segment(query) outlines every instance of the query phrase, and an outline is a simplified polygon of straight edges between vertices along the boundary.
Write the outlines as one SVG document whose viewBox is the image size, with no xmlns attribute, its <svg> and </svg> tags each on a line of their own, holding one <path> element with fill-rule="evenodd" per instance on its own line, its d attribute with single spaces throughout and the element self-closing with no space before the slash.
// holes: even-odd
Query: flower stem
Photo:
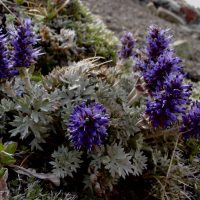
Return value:
<svg viewBox="0 0 200 200">
<path fill-rule="evenodd" d="M 132 100 L 131 99 L 134 95 L 136 91 L 136 90 L 135 86 L 131 91 L 128 96 L 128 100 Z"/>
<path fill-rule="evenodd" d="M 176 140 L 174 148 L 172 154 L 170 161 L 170 162 L 167 172 L 165 179 L 165 184 L 164 182 L 163 190 L 161 195 L 161 199 L 164 200 L 165 198 L 164 199 L 165 196 L 165 192 L 166 194 L 165 190 L 167 185 L 167 181 L 169 178 L 169 177 L 173 163 L 175 156 L 175 155 L 177 148 L 180 135 L 181 134 L 178 134 Z"/>
<path fill-rule="evenodd" d="M 129 106 L 133 106 L 136 101 L 137 103 L 140 99 L 143 93 L 137 90 L 136 89 L 134 93 L 136 94 L 129 100 L 129 103 L 128 101 Z"/>
<path fill-rule="evenodd" d="M 25 78 L 24 80 L 25 84 L 25 87 L 28 92 L 31 88 L 32 88 L 30 78 L 28 71 L 28 69 L 27 68 L 23 68 L 22 70 L 24 74 Z"/>
</svg>

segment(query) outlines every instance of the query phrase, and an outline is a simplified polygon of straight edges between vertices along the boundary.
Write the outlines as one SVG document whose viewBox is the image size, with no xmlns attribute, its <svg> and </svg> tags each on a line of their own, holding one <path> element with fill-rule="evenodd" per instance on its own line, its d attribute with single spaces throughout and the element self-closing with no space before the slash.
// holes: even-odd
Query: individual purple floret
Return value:
<svg viewBox="0 0 200 200">
<path fill-rule="evenodd" d="M 178 75 L 174 77 L 173 76 L 169 76 L 165 81 L 163 85 L 164 85 L 164 89 L 162 92 L 153 94 L 153 101 L 151 100 L 147 100 L 146 107 L 146 115 L 151 123 L 155 128 L 159 127 L 166 128 L 174 124 L 178 120 L 177 118 L 177 114 L 184 113 L 186 104 L 188 104 L 189 100 L 189 96 L 191 95 L 190 89 L 191 91 L 191 85 L 183 85 L 183 77 L 182 75 Z"/>
<path fill-rule="evenodd" d="M 79 105 L 75 107 L 70 116 L 69 121 L 68 130 L 70 134 L 69 140 L 70 139 L 76 149 L 87 149 L 87 151 L 91 151 L 94 146 L 97 145 L 101 145 L 104 139 L 107 134 L 107 130 L 109 119 L 108 115 L 106 113 L 106 109 L 101 104 L 94 102 L 86 103 L 88 102 L 84 102 Z"/>
<path fill-rule="evenodd" d="M 193 102 L 190 111 L 189 109 L 189 113 L 184 115 L 183 118 L 183 124 L 180 130 L 186 138 L 192 137 L 199 138 L 200 136 L 200 103 L 196 101 L 197 102 Z"/>
<path fill-rule="evenodd" d="M 159 91 L 163 89 L 165 80 L 171 73 L 173 74 L 177 74 L 181 72 L 182 72 L 181 59 L 177 57 L 175 57 L 173 53 L 169 51 L 162 55 L 161 55 L 158 57 L 156 62 L 152 61 L 151 61 L 147 64 L 146 65 L 146 71 L 145 69 L 142 73 L 142 77 L 143 75 L 147 90 L 151 92 Z"/>
<path fill-rule="evenodd" d="M 36 48 L 34 48 L 34 45 L 36 45 L 38 41 L 38 40 L 35 34 L 32 30 L 31 24 L 31 20 L 29 19 L 24 19 L 21 25 L 12 33 L 11 33 L 13 38 L 12 40 L 12 44 L 14 48 L 13 53 L 13 67 L 30 67 L 36 60 L 40 54 L 40 49 Z"/>
<path fill-rule="evenodd" d="M 135 41 L 133 37 L 132 33 L 128 32 L 125 32 L 123 36 L 121 37 L 120 42 L 121 40 L 120 51 L 118 53 L 119 58 L 122 59 L 126 59 L 130 58 L 133 54 L 133 50 L 135 43 Z"/>
<path fill-rule="evenodd" d="M 7 39 L 5 35 L 4 34 L 0 34 L 0 76 L 1 80 L 3 78 L 7 78 L 7 77 L 16 75 L 18 72 L 17 70 L 13 70 L 11 67 L 9 58 L 8 57 L 8 50 L 6 49 Z"/>
<path fill-rule="evenodd" d="M 149 33 L 147 37 L 147 53 L 148 59 L 155 61 L 156 61 L 157 58 L 165 52 L 163 51 L 170 50 L 170 46 L 169 45 L 171 40 L 171 36 L 167 36 L 168 29 L 161 29 L 158 27 L 154 25 L 151 25 L 149 29 Z"/>
</svg>

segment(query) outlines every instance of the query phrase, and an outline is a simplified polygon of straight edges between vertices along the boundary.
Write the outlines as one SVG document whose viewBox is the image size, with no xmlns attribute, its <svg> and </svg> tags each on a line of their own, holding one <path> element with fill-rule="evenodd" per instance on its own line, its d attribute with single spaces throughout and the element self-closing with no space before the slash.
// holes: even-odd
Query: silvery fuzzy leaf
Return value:
<svg viewBox="0 0 200 200">
<path fill-rule="evenodd" d="M 82 160 L 80 160 L 82 153 L 74 150 L 73 151 L 69 151 L 67 147 L 65 147 L 62 145 L 63 146 L 59 147 L 57 151 L 54 151 L 53 155 L 52 153 L 52 157 L 54 161 L 51 161 L 50 163 L 53 167 L 53 173 L 57 175 L 59 177 L 63 178 L 67 176 L 69 176 L 73 177 L 73 173 L 76 172 L 82 162 Z"/>
<path fill-rule="evenodd" d="M 15 106 L 13 102 L 14 101 L 12 101 L 8 99 L 3 98 L 2 100 L 1 98 L 0 109 L 0 117 L 2 112 L 3 115 L 4 113 L 14 109 L 14 105 Z"/>
<path fill-rule="evenodd" d="M 165 169 L 169 166 L 170 160 L 168 157 L 168 154 L 167 153 L 163 154 L 160 150 L 156 149 L 152 150 L 152 157 L 153 163 L 155 167 L 155 169 L 153 170 L 155 170 L 159 167 L 160 169 L 165 171 Z"/>
<path fill-rule="evenodd" d="M 133 154 L 133 161 L 132 159 L 133 165 L 132 164 L 133 168 L 133 175 L 137 176 L 142 175 L 144 169 L 147 169 L 147 158 L 143 153 L 142 151 L 138 150 L 136 150 Z"/>
<path fill-rule="evenodd" d="M 32 111 L 31 116 L 31 117 L 35 123 L 38 123 L 39 119 L 39 113 L 36 111 Z"/>
<path fill-rule="evenodd" d="M 17 127 L 15 128 L 10 130 L 11 136 L 21 135 L 20 136 L 20 137 L 22 140 L 26 138 L 30 135 L 33 134 L 35 138 L 30 144 L 32 149 L 36 148 L 41 149 L 39 143 L 43 143 L 45 137 L 46 139 L 48 130 L 51 127 L 46 126 L 42 121 L 37 122 L 37 123 L 27 115 L 27 116 L 23 117 L 21 113 L 19 116 L 15 116 L 15 119 L 11 122 L 10 123 L 13 127 Z"/>
<path fill-rule="evenodd" d="M 105 169 L 107 169 L 110 173 L 112 177 L 119 176 L 125 178 L 127 175 L 132 174 L 133 174 L 133 170 L 131 160 L 132 157 L 131 156 L 129 153 L 125 153 L 124 148 L 123 148 L 119 145 L 115 144 L 112 146 L 107 146 L 107 152 L 108 156 L 105 156 L 103 160 L 102 159 L 104 166 L 105 164 Z"/>
<path fill-rule="evenodd" d="M 90 161 L 90 165 L 96 172 L 99 168 L 100 170 L 102 166 L 104 161 L 106 158 L 105 153 L 106 155 L 105 148 L 106 147 L 102 146 L 98 148 L 98 151 L 93 154 L 92 153 L 88 156 L 92 158 L 91 163 Z"/>
<path fill-rule="evenodd" d="M 29 127 L 31 122 L 29 118 L 27 117 L 29 116 L 24 117 L 20 115 L 21 116 L 15 116 L 15 118 L 13 122 L 10 122 L 10 123 L 13 127 L 17 127 L 16 128 L 9 131 L 11 134 L 11 136 L 15 136 L 19 134 L 20 134 L 20 138 L 23 139 L 29 136 L 30 132 L 29 131 Z"/>
</svg>

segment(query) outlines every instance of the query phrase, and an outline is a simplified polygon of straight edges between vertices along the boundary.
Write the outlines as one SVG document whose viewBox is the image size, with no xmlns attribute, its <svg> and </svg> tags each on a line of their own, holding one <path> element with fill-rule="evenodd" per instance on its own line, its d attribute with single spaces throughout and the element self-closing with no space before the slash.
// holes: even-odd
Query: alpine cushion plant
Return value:
<svg viewBox="0 0 200 200">
<path fill-rule="evenodd" d="M 13 67 L 17 67 L 16 68 L 20 67 L 24 67 L 26 68 L 31 66 L 31 64 L 35 63 L 36 60 L 40 54 L 40 49 L 38 48 L 34 48 L 34 45 L 36 45 L 38 41 L 38 39 L 35 34 L 32 30 L 31 24 L 31 20 L 27 18 L 28 19 L 24 19 L 19 27 L 13 32 L 11 34 L 13 38 L 12 37 L 13 53 L 13 58 L 12 56 L 13 63 Z"/>
<path fill-rule="evenodd" d="M 124 74 L 123 65 L 129 68 L 133 54 L 134 41 L 132 34 L 128 33 L 121 39 L 122 45 L 119 53 L 120 73 L 115 69 L 104 64 L 105 68 L 100 68 L 96 58 L 90 58 L 66 67 L 56 68 L 47 76 L 42 76 L 39 81 L 32 78 L 30 90 L 25 91 L 24 76 L 20 76 L 11 82 L 15 93 L 12 97 L 3 94 L 0 104 L 0 131 L 5 141 L 11 137 L 19 143 L 16 156 L 16 165 L 21 164 L 20 169 L 29 172 L 29 168 L 35 169 L 38 173 L 31 172 L 31 176 L 36 174 L 36 178 L 47 177 L 46 181 L 56 181 L 63 193 L 66 193 L 66 183 L 72 192 L 78 194 L 78 199 L 116 199 L 115 194 L 118 188 L 119 192 L 131 190 L 138 199 L 143 199 L 150 194 L 148 189 L 141 186 L 153 185 L 161 176 L 161 186 L 163 181 L 170 182 L 174 181 L 174 193 L 179 194 L 180 183 L 178 181 L 182 179 L 182 165 L 177 167 L 180 163 L 174 154 L 170 162 L 173 139 L 177 136 L 175 131 L 170 139 L 164 140 L 155 136 L 157 131 L 163 135 L 163 129 L 170 127 L 181 119 L 180 115 L 184 115 L 182 131 L 195 135 L 199 135 L 199 104 L 193 105 L 189 114 L 185 114 L 189 101 L 191 85 L 184 84 L 184 77 L 182 70 L 181 61 L 170 48 L 170 37 L 166 37 L 167 31 L 156 27 L 151 27 L 147 42 L 146 54 L 137 59 L 141 63 L 139 71 L 141 79 L 136 84 L 136 89 L 148 96 L 146 101 L 141 101 L 133 106 L 129 106 L 127 99 L 128 94 L 135 82 L 129 72 Z M 19 71 L 26 71 L 29 78 L 30 67 L 36 60 L 40 50 L 34 47 L 38 40 L 31 29 L 31 23 L 29 19 L 25 19 L 12 35 L 13 54 L 8 61 Z M 155 128 L 162 128 L 155 131 L 145 123 L 138 128 L 141 113 L 145 113 L 145 118 Z M 180 179 L 174 179 L 170 176 L 175 168 L 180 169 L 180 173 L 172 173 L 179 175 Z M 164 180 L 166 168 L 170 169 L 168 181 Z M 53 184 L 49 187 L 45 187 L 45 191 L 53 192 Z M 22 188 L 29 184 L 24 178 Z M 185 188 L 189 185 L 187 180 L 183 179 Z M 125 183 L 126 188 L 121 190 L 121 183 Z M 168 190 L 168 185 L 164 188 L 156 190 Z M 94 99 L 99 101 L 91 101 L 86 99 Z M 183 198 L 169 198 L 167 199 L 183 199 Z M 140 191 L 145 194 L 138 195 Z M 85 186 L 83 190 L 82 180 Z M 147 136 L 152 137 L 150 141 Z M 10 178 L 15 180 L 16 176 Z M 9 166 L 9 170 L 14 166 Z M 126 179 L 121 182 L 121 178 Z M 126 187 L 131 182 L 130 187 Z M 140 186 L 135 188 L 136 184 Z M 49 168 L 51 163 L 52 169 Z"/>
<path fill-rule="evenodd" d="M 107 134 L 107 130 L 109 119 L 108 114 L 106 114 L 106 109 L 100 103 L 94 102 L 82 102 L 81 104 L 76 106 L 72 112 L 70 116 L 69 121 L 68 130 L 70 134 L 69 138 L 73 144 L 76 149 L 87 149 L 87 151 L 91 151 L 95 145 L 101 145 Z"/>
</svg>

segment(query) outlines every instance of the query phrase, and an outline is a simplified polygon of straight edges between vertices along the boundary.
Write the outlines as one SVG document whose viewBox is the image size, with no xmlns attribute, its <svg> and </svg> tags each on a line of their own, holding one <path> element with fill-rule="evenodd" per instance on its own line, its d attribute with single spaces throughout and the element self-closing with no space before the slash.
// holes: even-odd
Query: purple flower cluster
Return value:
<svg viewBox="0 0 200 200">
<path fill-rule="evenodd" d="M 121 60 L 123 59 L 127 59 L 131 57 L 132 55 L 133 57 L 133 50 L 135 43 L 135 41 L 133 37 L 132 33 L 128 32 L 125 32 L 123 36 L 122 36 L 120 40 L 121 42 L 120 49 L 118 53 L 118 55 Z"/>
<path fill-rule="evenodd" d="M 153 100 L 151 99 L 147 100 L 146 107 L 146 114 L 154 127 L 161 127 L 166 128 L 177 122 L 178 118 L 177 119 L 177 114 L 184 114 L 186 110 L 185 105 L 189 103 L 189 99 L 191 87 L 191 85 L 183 85 L 183 77 L 182 75 L 178 75 L 174 77 L 168 77 L 163 84 L 164 89 L 158 93 L 158 92 L 153 94 Z"/>
<path fill-rule="evenodd" d="M 39 49 L 35 48 L 33 48 L 37 43 L 38 40 L 31 28 L 31 20 L 29 19 L 25 19 L 22 23 L 17 29 L 16 31 L 12 33 L 13 38 L 12 42 L 13 48 L 14 46 L 13 55 L 13 66 L 16 67 L 30 67 L 32 63 L 34 63 L 37 58 L 38 58 L 40 51 Z"/>
<path fill-rule="evenodd" d="M 7 37 L 3 34 L 0 34 L 0 79 L 9 77 L 10 76 L 16 75 L 18 72 L 17 70 L 13 70 L 11 65 L 10 62 L 9 58 L 8 51 L 6 48 L 7 41 Z"/>
<path fill-rule="evenodd" d="M 164 54 L 165 51 L 170 51 L 170 47 L 169 47 L 171 39 L 171 36 L 167 36 L 167 34 L 169 30 L 161 29 L 158 27 L 154 25 L 153 25 L 149 27 L 149 33 L 147 37 L 147 55 L 150 60 L 156 61 L 159 56 Z"/>
<path fill-rule="evenodd" d="M 106 109 L 101 104 L 94 102 L 87 103 L 86 101 L 75 107 L 70 116 L 68 128 L 70 135 L 69 139 L 73 144 L 76 149 L 82 149 L 86 148 L 90 152 L 94 146 L 97 145 L 101 145 L 104 139 L 107 134 L 107 130 L 109 119 L 108 115 L 106 113 Z"/>
<path fill-rule="evenodd" d="M 144 79 L 145 83 L 145 86 L 149 93 L 159 91 L 163 89 L 163 84 L 166 78 L 172 74 L 176 73 L 182 73 L 181 59 L 177 57 L 176 57 L 174 53 L 170 47 L 170 44 L 171 36 L 167 36 L 168 30 L 164 30 L 159 28 L 156 26 L 150 26 L 149 31 L 149 33 L 147 37 L 147 45 L 145 58 L 136 58 L 136 64 L 135 69 L 136 71 L 140 71 L 141 75 Z"/>
<path fill-rule="evenodd" d="M 145 85 L 145 89 L 147 90 L 150 97 L 146 102 L 146 110 L 145 114 L 151 123 L 154 127 L 158 127 L 167 128 L 177 122 L 178 118 L 178 114 L 183 114 L 189 101 L 191 85 L 183 85 L 183 77 L 184 77 L 181 64 L 181 59 L 175 56 L 175 54 L 170 47 L 170 43 L 171 37 L 166 35 L 168 31 L 161 29 L 156 26 L 151 26 L 149 29 L 149 33 L 147 39 L 147 43 L 146 54 L 143 59 L 137 58 L 136 61 L 136 68 L 140 73 L 144 80 Z"/>
<path fill-rule="evenodd" d="M 18 28 L 14 31 L 10 31 L 10 33 L 12 37 L 12 41 L 13 51 L 9 52 L 6 47 L 7 44 L 8 46 L 8 38 L 6 35 L 0 34 L 0 79 L 5 78 L 19 74 L 17 68 L 20 67 L 30 67 L 32 63 L 34 63 L 36 58 L 40 55 L 40 50 L 34 47 L 38 40 L 35 35 L 33 31 L 31 29 L 31 20 L 29 19 L 25 19 Z"/>
<path fill-rule="evenodd" d="M 151 60 L 148 61 L 146 65 L 146 70 L 145 68 L 142 72 L 142 76 L 143 76 L 145 81 L 146 87 L 150 93 L 153 92 L 162 90 L 164 86 L 164 83 L 166 79 L 167 78 L 173 74 L 177 73 L 179 74 L 182 70 L 182 66 L 180 65 L 181 61 L 178 57 L 175 57 L 173 53 L 169 51 L 166 51 L 164 55 L 160 55 L 157 59 L 156 62 Z"/>
<path fill-rule="evenodd" d="M 194 138 L 199 138 L 200 136 L 200 103 L 198 102 L 193 102 L 189 111 L 189 113 L 184 115 L 183 118 L 183 124 L 180 130 L 184 135 L 187 138 L 191 136 L 196 137 Z"/>
</svg>

